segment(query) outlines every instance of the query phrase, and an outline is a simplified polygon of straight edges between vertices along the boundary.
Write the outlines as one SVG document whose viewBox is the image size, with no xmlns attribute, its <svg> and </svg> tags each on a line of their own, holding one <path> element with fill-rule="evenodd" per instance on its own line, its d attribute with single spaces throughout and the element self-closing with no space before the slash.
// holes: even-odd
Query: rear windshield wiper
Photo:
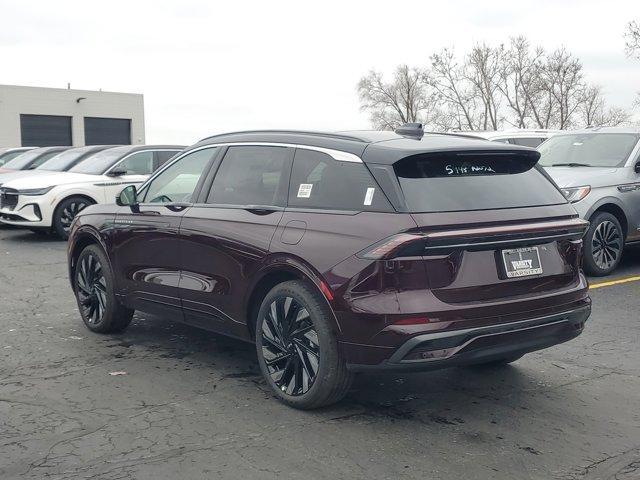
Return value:
<svg viewBox="0 0 640 480">
<path fill-rule="evenodd" d="M 559 166 L 578 167 L 591 167 L 591 165 L 582 163 L 575 163 L 571 162 L 573 163 L 560 163 L 552 164 L 551 166 L 555 167 Z"/>
</svg>

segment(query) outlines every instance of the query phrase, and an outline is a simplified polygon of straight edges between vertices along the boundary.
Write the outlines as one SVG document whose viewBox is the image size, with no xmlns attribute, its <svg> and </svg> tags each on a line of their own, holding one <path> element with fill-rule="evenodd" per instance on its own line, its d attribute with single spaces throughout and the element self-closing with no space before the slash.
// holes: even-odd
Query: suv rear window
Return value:
<svg viewBox="0 0 640 480">
<path fill-rule="evenodd" d="M 292 207 L 334 210 L 361 211 L 380 211 L 384 212 L 393 211 L 387 199 L 363 163 L 337 161 L 327 154 L 321 152 L 299 148 L 296 151 L 289 192 L 288 205 Z"/>
<path fill-rule="evenodd" d="M 415 213 L 422 212 L 446 212 L 525 207 L 566 203 L 565 198 L 549 179 L 542 169 L 535 165 L 536 157 L 527 153 L 503 153 L 489 152 L 479 154 L 457 153 L 421 154 L 408 157 L 396 163 L 394 168 L 410 211 Z"/>
</svg>

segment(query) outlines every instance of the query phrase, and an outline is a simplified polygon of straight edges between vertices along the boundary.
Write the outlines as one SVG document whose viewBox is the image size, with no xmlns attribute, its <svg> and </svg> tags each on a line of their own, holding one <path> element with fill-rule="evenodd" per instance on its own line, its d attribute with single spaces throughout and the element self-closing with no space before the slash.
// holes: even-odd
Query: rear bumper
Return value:
<svg viewBox="0 0 640 480">
<path fill-rule="evenodd" d="M 394 350 L 388 359 L 374 365 L 348 364 L 348 368 L 353 371 L 425 371 L 486 362 L 539 350 L 570 340 L 578 336 L 582 331 L 592 309 L 588 305 L 571 311 L 509 323 L 478 327 L 468 329 L 422 334 L 411 338 Z"/>
</svg>

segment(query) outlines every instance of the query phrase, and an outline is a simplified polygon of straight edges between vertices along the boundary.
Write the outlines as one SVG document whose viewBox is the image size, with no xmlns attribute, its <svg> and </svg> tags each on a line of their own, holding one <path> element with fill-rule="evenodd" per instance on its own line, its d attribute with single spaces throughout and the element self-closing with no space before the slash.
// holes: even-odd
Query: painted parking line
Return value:
<svg viewBox="0 0 640 480">
<path fill-rule="evenodd" d="M 628 277 L 615 280 L 597 283 L 591 284 L 589 289 L 594 289 L 622 284 L 633 282 L 640 281 L 640 276 L 631 276 L 633 277 Z"/>
</svg>

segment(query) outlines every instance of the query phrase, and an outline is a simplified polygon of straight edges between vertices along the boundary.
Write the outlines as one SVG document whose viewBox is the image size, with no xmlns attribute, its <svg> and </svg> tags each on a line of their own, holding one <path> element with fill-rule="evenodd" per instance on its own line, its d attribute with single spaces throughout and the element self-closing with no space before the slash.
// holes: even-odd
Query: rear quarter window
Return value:
<svg viewBox="0 0 640 480">
<path fill-rule="evenodd" d="M 321 152 L 299 148 L 296 151 L 290 184 L 288 205 L 292 207 L 316 209 L 356 211 L 373 211 L 384 212 L 393 211 L 389 202 L 363 163 L 337 161 L 327 154 Z"/>
<path fill-rule="evenodd" d="M 450 152 L 438 154 L 421 154 L 408 157 L 396 163 L 394 168 L 410 212 L 430 212 L 465 211 L 550 205 L 566 203 L 566 199 L 536 164 L 537 157 L 528 152 L 520 153 L 491 152 L 476 154 Z"/>
</svg>

